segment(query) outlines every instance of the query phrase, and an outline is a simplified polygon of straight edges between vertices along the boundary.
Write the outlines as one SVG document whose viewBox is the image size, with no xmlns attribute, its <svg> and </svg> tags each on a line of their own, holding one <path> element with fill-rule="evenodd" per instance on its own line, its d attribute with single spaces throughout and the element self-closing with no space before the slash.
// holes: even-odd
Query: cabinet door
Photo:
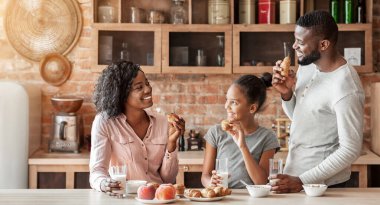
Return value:
<svg viewBox="0 0 380 205">
<path fill-rule="evenodd" d="M 224 73 L 226 74 L 231 73 L 232 63 L 231 50 L 232 37 L 232 25 L 163 25 L 162 28 L 162 72 L 167 73 Z M 202 64 L 197 61 L 198 56 L 203 56 L 206 60 Z M 220 49 L 224 58 L 223 63 L 218 59 Z M 222 50 L 219 43 L 219 39 L 222 39 Z"/>
<path fill-rule="evenodd" d="M 294 40 L 294 25 L 274 25 L 233 25 L 233 73 L 255 73 L 272 72 L 272 68 L 277 60 L 282 60 L 285 56 L 285 48 L 284 43 L 288 44 L 292 62 L 291 66 L 294 70 L 297 66 L 297 62 L 295 58 L 294 51 L 291 47 Z"/>
<path fill-rule="evenodd" d="M 128 60 L 141 65 L 144 72 L 149 73 L 161 73 L 161 25 L 148 25 L 140 24 L 136 25 L 126 24 L 109 25 L 105 24 L 96 24 L 94 30 L 95 42 L 94 57 L 95 61 L 92 70 L 96 72 L 99 72 L 112 62 L 116 62 L 122 60 Z M 126 58 L 125 52 L 129 53 Z"/>
</svg>

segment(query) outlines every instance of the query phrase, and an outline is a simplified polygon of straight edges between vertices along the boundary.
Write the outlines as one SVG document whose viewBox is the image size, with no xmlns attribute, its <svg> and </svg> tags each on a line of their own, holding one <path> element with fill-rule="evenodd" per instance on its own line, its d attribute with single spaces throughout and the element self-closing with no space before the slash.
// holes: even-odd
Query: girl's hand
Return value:
<svg viewBox="0 0 380 205">
<path fill-rule="evenodd" d="M 212 173 L 210 183 L 210 187 L 216 187 L 217 185 L 222 183 L 222 177 L 221 177 L 217 175 L 217 171 L 216 170 L 212 170 Z"/>
<path fill-rule="evenodd" d="M 231 134 L 235 142 L 238 146 L 240 149 L 247 148 L 246 142 L 245 140 L 245 136 L 242 128 L 240 122 L 236 121 L 237 122 L 231 122 L 232 128 L 232 130 L 226 131 L 230 134 Z"/>
</svg>

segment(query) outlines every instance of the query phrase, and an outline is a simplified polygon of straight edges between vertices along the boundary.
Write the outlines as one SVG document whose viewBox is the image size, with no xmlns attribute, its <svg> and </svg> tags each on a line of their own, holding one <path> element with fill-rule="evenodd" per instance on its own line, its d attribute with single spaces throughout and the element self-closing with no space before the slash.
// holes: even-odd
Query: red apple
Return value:
<svg viewBox="0 0 380 205">
<path fill-rule="evenodd" d="M 151 200 L 154 199 L 156 190 L 154 186 L 150 185 L 142 185 L 138 188 L 137 195 L 138 193 L 138 198 L 147 200 Z"/>
<path fill-rule="evenodd" d="M 155 198 L 159 200 L 167 200 L 174 199 L 176 195 L 176 191 L 175 187 L 171 184 L 161 184 L 156 191 Z"/>
</svg>

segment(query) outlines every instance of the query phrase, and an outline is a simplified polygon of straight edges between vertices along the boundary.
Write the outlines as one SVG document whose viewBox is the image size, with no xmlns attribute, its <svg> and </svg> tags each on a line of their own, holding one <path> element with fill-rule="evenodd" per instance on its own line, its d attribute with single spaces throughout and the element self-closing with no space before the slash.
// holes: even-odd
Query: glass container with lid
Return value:
<svg viewBox="0 0 380 205">
<path fill-rule="evenodd" d="M 171 23 L 174 24 L 186 24 L 187 22 L 187 12 L 184 7 L 184 4 L 185 0 L 173 0 L 173 6 L 172 4 L 170 15 L 171 13 Z"/>
</svg>

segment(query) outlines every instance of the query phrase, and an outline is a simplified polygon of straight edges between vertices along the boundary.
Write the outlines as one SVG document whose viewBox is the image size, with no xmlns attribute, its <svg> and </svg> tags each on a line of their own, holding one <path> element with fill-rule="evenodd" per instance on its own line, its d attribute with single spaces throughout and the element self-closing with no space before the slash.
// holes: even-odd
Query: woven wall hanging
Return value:
<svg viewBox="0 0 380 205">
<path fill-rule="evenodd" d="M 33 61 L 40 61 L 46 54 L 53 53 L 59 53 L 63 55 L 67 54 L 74 46 L 78 40 L 82 29 L 82 19 L 80 9 L 76 0 L 10 0 L 8 3 L 4 18 L 4 26 L 8 40 L 14 49 L 21 55 Z"/>
</svg>

